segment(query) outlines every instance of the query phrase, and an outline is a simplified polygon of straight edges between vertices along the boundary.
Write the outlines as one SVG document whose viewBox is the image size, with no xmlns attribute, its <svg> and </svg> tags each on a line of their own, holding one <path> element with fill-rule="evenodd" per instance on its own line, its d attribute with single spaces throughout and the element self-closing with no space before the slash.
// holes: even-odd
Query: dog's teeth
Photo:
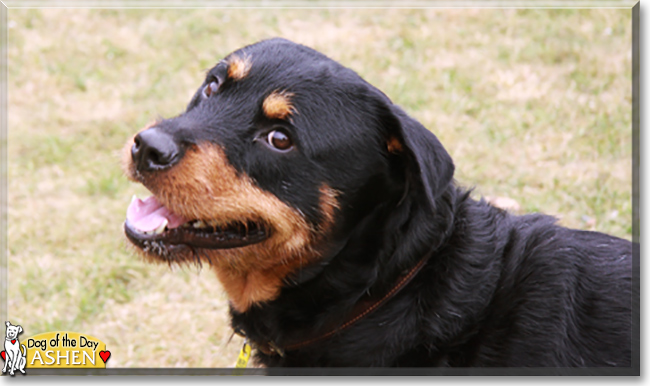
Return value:
<svg viewBox="0 0 650 386">
<path fill-rule="evenodd" d="M 202 228 L 206 226 L 204 222 L 201 220 L 197 220 L 199 221 L 194 222 L 193 227 L 196 228 Z"/>
<path fill-rule="evenodd" d="M 131 202 L 131 204 L 137 200 L 138 199 L 137 195 L 134 194 L 132 197 Z"/>
<path fill-rule="evenodd" d="M 163 223 L 157 228 L 153 231 L 153 234 L 159 234 L 163 233 L 168 223 L 168 220 L 166 219 L 164 219 Z"/>
</svg>

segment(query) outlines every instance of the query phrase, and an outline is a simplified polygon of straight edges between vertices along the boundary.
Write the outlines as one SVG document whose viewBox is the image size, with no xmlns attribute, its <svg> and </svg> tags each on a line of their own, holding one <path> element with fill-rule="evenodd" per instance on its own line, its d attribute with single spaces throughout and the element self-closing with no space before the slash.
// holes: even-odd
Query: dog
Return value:
<svg viewBox="0 0 650 386">
<path fill-rule="evenodd" d="M 14 375 L 14 371 L 17 370 L 24 374 L 25 374 L 26 356 L 27 352 L 26 347 L 19 342 L 18 336 L 23 330 L 21 326 L 14 326 L 8 321 L 6 321 L 6 336 L 4 346 L 6 356 L 5 364 L 2 371 L 5 374 L 9 368 L 10 375 Z M 22 346 L 22 353 L 20 346 Z"/>
<path fill-rule="evenodd" d="M 435 135 L 353 71 L 312 49 L 277 37 L 246 46 L 229 55 L 210 70 L 182 114 L 151 123 L 128 140 L 123 150 L 123 168 L 128 178 L 145 186 L 153 195 L 143 200 L 135 197 L 126 211 L 125 236 L 149 262 L 210 265 L 229 297 L 232 329 L 253 344 L 256 362 L 262 366 L 411 367 L 592 367 L 631 365 L 632 242 L 600 233 L 562 228 L 554 218 L 540 214 L 516 216 L 470 196 L 470 192 L 454 183 L 454 162 Z"/>
</svg>

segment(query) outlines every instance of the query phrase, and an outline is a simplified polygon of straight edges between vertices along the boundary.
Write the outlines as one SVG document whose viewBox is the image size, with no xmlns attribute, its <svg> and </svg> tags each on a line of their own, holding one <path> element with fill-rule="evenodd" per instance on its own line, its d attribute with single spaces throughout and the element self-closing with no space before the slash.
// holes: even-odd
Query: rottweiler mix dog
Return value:
<svg viewBox="0 0 650 386">
<path fill-rule="evenodd" d="M 123 164 L 129 178 L 144 185 L 154 195 L 144 200 L 133 198 L 124 227 L 128 239 L 151 261 L 173 264 L 193 263 L 210 265 L 228 294 L 233 329 L 254 344 L 256 362 L 268 366 L 559 366 L 631 366 L 631 308 L 632 242 L 599 233 L 569 229 L 556 225 L 555 218 L 539 214 L 516 216 L 471 197 L 468 191 L 454 185 L 452 158 L 434 135 L 356 73 L 312 49 L 283 39 L 269 39 L 235 51 L 211 69 L 182 115 L 150 124 L 125 144 Z"/>
</svg>

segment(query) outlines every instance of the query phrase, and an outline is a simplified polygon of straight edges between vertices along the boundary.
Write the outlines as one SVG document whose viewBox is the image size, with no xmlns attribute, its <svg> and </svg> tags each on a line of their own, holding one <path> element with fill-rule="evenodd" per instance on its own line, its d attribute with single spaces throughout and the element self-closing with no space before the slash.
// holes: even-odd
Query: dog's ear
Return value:
<svg viewBox="0 0 650 386">
<path fill-rule="evenodd" d="M 18 333 L 16 334 L 20 334 L 23 330 L 21 326 L 17 326 L 18 330 Z"/>
<path fill-rule="evenodd" d="M 6 325 L 7 327 L 11 326 L 11 325 L 10 321 L 6 321 Z"/>
<path fill-rule="evenodd" d="M 419 183 L 423 189 L 430 208 L 434 210 L 436 199 L 447 187 L 452 181 L 454 170 L 454 165 L 450 156 L 435 135 L 416 120 L 409 116 L 398 106 L 392 104 L 387 108 L 389 116 L 384 116 L 388 136 L 386 143 L 389 153 L 401 155 L 406 158 L 409 183 L 414 182 Z"/>
</svg>

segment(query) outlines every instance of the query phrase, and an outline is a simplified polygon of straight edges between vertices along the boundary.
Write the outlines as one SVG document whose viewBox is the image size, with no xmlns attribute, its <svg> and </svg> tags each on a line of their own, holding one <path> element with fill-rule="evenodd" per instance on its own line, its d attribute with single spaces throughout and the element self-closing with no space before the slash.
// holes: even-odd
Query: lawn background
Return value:
<svg viewBox="0 0 650 386">
<path fill-rule="evenodd" d="M 264 38 L 282 36 L 312 47 L 353 69 L 384 92 L 435 133 L 456 161 L 456 180 L 462 185 L 475 188 L 475 196 L 506 197 L 517 202 L 517 213 L 544 212 L 557 216 L 565 226 L 601 231 L 632 239 L 631 9 L 574 10 L 420 9 L 245 10 L 241 9 L 130 10 L 68 9 L 8 10 L 8 321 L 24 326 L 24 337 L 55 330 L 77 331 L 102 339 L 112 354 L 109 367 L 225 367 L 235 363 L 241 340 L 231 338 L 227 318 L 227 300 L 210 270 L 147 265 L 130 252 L 122 234 L 122 224 L 131 194 L 148 195 L 145 189 L 125 180 L 119 166 L 119 151 L 129 136 L 155 117 L 170 117 L 181 112 L 210 67 L 232 50 Z"/>
</svg>

